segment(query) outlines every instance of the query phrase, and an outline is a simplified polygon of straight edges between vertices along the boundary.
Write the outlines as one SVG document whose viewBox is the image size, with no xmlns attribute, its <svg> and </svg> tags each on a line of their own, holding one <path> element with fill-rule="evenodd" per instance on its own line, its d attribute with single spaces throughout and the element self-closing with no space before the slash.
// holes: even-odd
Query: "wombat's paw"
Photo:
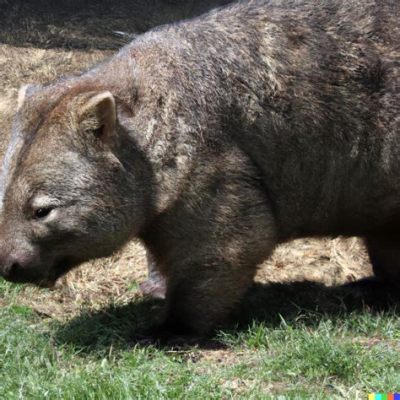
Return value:
<svg viewBox="0 0 400 400">
<path fill-rule="evenodd" d="M 154 299 L 158 299 L 165 300 L 166 296 L 166 286 L 164 281 L 152 279 L 150 278 L 139 285 L 140 290 L 142 294 L 143 295 Z"/>
</svg>

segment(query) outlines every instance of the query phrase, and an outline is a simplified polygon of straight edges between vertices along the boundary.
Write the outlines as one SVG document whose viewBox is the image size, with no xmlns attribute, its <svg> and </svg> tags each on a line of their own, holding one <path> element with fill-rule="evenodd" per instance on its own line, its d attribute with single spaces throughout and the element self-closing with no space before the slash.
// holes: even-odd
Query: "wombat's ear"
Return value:
<svg viewBox="0 0 400 400">
<path fill-rule="evenodd" d="M 95 135 L 95 137 L 101 140 L 106 140 L 111 136 L 115 129 L 116 121 L 116 109 L 115 100 L 111 92 L 105 90 L 104 92 L 96 93 L 89 97 L 82 106 L 80 113 L 80 122 L 85 125 L 85 131 L 88 131 Z"/>
<path fill-rule="evenodd" d="M 26 85 L 21 86 L 18 92 L 17 109 L 17 111 L 21 108 L 27 96 L 32 93 L 40 87 L 39 85 L 30 84 L 26 84 Z"/>
</svg>

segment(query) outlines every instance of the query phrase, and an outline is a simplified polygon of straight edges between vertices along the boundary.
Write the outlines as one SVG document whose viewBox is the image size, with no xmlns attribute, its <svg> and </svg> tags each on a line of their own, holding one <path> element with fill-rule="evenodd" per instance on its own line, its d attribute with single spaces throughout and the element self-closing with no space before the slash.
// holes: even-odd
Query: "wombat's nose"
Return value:
<svg viewBox="0 0 400 400">
<path fill-rule="evenodd" d="M 6 279 L 13 281 L 23 272 L 24 268 L 30 259 L 23 254 L 13 251 L 9 246 L 0 245 L 0 275 Z"/>
<path fill-rule="evenodd" d="M 4 277 L 6 279 L 10 279 L 17 274 L 19 269 L 21 268 L 19 264 L 13 260 L 10 260 L 0 267 L 0 275 Z"/>
<path fill-rule="evenodd" d="M 34 282 L 42 278 L 42 271 L 36 266 L 37 256 L 33 249 L 27 249 L 19 243 L 20 247 L 15 249 L 6 243 L 0 244 L 0 275 L 11 282 L 20 282 L 18 283 Z"/>
<path fill-rule="evenodd" d="M 29 259 L 25 259 L 22 255 L 18 256 L 10 254 L 4 258 L 0 257 L 0 275 L 7 280 L 13 282 L 20 282 L 20 283 L 33 281 L 37 279 L 39 274 L 37 270 L 30 265 Z"/>
</svg>

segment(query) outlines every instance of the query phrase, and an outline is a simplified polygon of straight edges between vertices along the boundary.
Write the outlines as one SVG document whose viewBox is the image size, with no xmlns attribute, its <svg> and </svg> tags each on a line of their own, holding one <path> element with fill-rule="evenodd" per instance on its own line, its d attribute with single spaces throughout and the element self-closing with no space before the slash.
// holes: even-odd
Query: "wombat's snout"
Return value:
<svg viewBox="0 0 400 400">
<path fill-rule="evenodd" d="M 6 280 L 13 281 L 17 281 L 19 276 L 23 275 L 22 270 L 23 272 L 23 267 L 21 266 L 19 262 L 12 257 L 9 257 L 5 256 L 7 257 L 2 257 L 0 260 L 0 275 L 6 279 Z"/>
<path fill-rule="evenodd" d="M 17 273 L 18 269 L 20 269 L 20 265 L 16 262 L 13 261 L 15 260 L 7 261 L 4 262 L 3 260 L 0 270 L 0 275 L 4 277 L 6 279 L 11 279 L 11 277 Z"/>
<path fill-rule="evenodd" d="M 28 252 L 19 251 L 21 252 L 11 251 L 4 246 L 0 246 L 0 275 L 7 280 L 14 282 L 32 282 L 37 281 L 40 277 L 38 271 L 31 267 L 34 263 L 34 255 Z"/>
</svg>

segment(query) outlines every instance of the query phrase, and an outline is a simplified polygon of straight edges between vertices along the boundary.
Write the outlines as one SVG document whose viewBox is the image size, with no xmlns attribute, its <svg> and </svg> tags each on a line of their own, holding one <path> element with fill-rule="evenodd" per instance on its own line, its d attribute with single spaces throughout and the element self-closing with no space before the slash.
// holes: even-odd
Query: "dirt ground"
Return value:
<svg viewBox="0 0 400 400">
<path fill-rule="evenodd" d="M 57 8 L 49 1 L 18 1 L 0 0 L 0 149 L 2 153 L 8 141 L 12 117 L 15 107 L 18 88 L 23 84 L 35 82 L 48 82 L 62 75 L 85 69 L 108 56 L 129 39 L 113 31 L 120 31 L 138 34 L 156 25 L 198 14 L 217 4 L 228 3 L 228 0 L 209 0 L 200 2 L 179 0 L 127 1 L 122 0 L 89 2 L 65 1 L 57 2 Z M 70 273 L 59 282 L 55 290 L 51 291 L 27 287 L 20 292 L 18 300 L 31 306 L 38 312 L 60 319 L 71 317 L 86 308 L 97 309 L 109 304 L 124 304 L 138 296 L 138 283 L 146 278 L 146 267 L 144 251 L 140 243 L 130 243 L 126 248 L 109 258 L 91 262 Z M 260 282 L 281 282 L 312 281 L 331 286 L 353 281 L 371 275 L 371 268 L 361 240 L 354 238 L 331 238 L 298 240 L 279 247 L 270 259 L 260 267 L 256 280 Z"/>
</svg>

